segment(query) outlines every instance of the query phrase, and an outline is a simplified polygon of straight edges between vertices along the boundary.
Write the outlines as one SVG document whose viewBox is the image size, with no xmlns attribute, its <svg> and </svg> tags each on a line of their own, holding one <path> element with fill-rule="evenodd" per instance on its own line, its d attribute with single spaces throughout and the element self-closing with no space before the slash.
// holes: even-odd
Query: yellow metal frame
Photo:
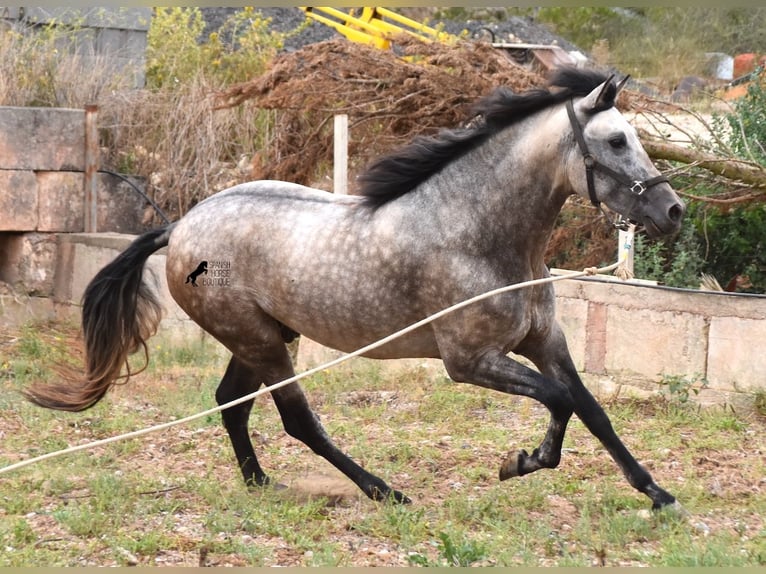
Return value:
<svg viewBox="0 0 766 574">
<path fill-rule="evenodd" d="M 352 9 L 350 14 L 331 7 L 299 7 L 305 12 L 307 16 L 335 29 L 351 41 L 374 46 L 380 49 L 391 49 L 391 39 L 398 34 L 406 33 L 426 41 L 434 41 L 447 42 L 455 38 L 449 34 L 444 33 L 387 9 L 378 7 L 363 7 L 361 16 L 355 16 Z"/>
</svg>

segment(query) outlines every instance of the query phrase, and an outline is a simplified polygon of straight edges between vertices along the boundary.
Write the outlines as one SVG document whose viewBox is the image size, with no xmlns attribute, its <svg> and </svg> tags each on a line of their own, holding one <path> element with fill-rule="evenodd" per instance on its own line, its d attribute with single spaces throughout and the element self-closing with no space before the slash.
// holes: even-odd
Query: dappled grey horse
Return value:
<svg viewBox="0 0 766 574">
<path fill-rule="evenodd" d="M 684 211 L 682 202 L 652 164 L 633 129 L 613 105 L 621 86 L 596 72 L 564 69 L 552 77 L 549 87 L 518 94 L 501 88 L 477 103 L 468 126 L 421 138 L 373 163 L 360 178 L 360 195 L 339 196 L 287 182 L 259 181 L 238 185 L 203 200 L 176 223 L 144 234 L 94 277 L 84 293 L 82 322 L 86 354 L 85 380 L 30 388 L 27 397 L 45 407 L 78 411 L 94 405 L 114 383 L 127 377 L 127 355 L 143 348 L 161 320 L 161 309 L 142 272 L 149 255 L 167 245 L 166 273 L 171 295 L 191 318 L 230 350 L 233 355 L 215 395 L 220 405 L 295 374 L 286 344 L 300 334 L 340 351 L 353 351 L 455 303 L 496 288 L 549 275 L 543 256 L 558 214 L 568 196 L 578 194 L 643 227 L 651 237 L 678 232 Z M 373 358 L 440 357 L 451 379 L 538 400 L 550 411 L 550 424 L 539 448 L 511 452 L 500 470 L 500 480 L 558 466 L 567 423 L 574 412 L 606 448 L 634 487 L 651 498 L 655 508 L 674 503 L 674 497 L 659 487 L 618 438 L 604 411 L 580 380 L 554 315 L 554 290 L 549 284 L 498 295 L 456 311 L 368 353 Z M 406 502 L 410 499 L 352 461 L 332 443 L 309 406 L 299 385 L 295 382 L 272 392 L 286 431 L 332 463 L 372 499 Z M 263 486 L 269 482 L 251 445 L 247 426 L 252 400 L 221 412 L 246 484 Z M 195 287 L 185 279 L 205 261 L 207 273 L 197 278 Z M 509 356 L 511 352 L 528 357 L 540 371 L 526 367 Z"/>
</svg>

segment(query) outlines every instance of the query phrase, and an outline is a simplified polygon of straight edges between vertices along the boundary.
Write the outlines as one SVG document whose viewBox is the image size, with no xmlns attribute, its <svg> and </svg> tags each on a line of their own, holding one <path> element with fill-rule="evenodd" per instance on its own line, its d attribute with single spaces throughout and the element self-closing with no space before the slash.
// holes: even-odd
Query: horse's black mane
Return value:
<svg viewBox="0 0 766 574">
<path fill-rule="evenodd" d="M 606 75 L 596 71 L 562 67 L 549 78 L 548 88 L 533 89 L 517 95 L 503 86 L 475 103 L 472 116 L 480 118 L 473 127 L 443 130 L 436 136 L 419 136 L 402 148 L 373 162 L 359 178 L 360 188 L 359 192 L 370 206 L 378 207 L 407 193 L 436 173 L 453 160 L 479 145 L 491 135 L 515 122 L 548 107 L 565 101 L 572 97 L 584 97 L 607 79 Z M 616 86 L 611 82 L 605 100 L 612 103 L 616 95 Z"/>
</svg>

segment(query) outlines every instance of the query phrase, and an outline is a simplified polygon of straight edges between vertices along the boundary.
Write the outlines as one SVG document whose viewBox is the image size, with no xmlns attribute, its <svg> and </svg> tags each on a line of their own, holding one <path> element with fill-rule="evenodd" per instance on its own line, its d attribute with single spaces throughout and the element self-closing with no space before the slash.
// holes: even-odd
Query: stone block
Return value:
<svg viewBox="0 0 766 574">
<path fill-rule="evenodd" d="M 37 172 L 39 214 L 38 223 L 38 230 L 48 232 L 83 232 L 84 211 L 83 202 L 83 174 L 74 172 L 49 172 Z"/>
<path fill-rule="evenodd" d="M 708 326 L 705 317 L 696 314 L 646 309 L 631 309 L 607 307 L 607 322 L 605 368 L 610 373 L 626 372 L 631 375 L 639 375 L 655 381 L 661 380 L 663 375 L 696 375 L 703 376 L 706 372 Z"/>
<path fill-rule="evenodd" d="M 37 230 L 48 232 L 84 232 L 84 177 L 82 173 L 74 172 L 37 172 L 38 213 Z M 144 211 L 145 200 L 125 181 L 107 174 L 98 174 L 97 197 L 97 229 L 102 232 L 131 233 L 141 233 L 144 229 L 141 223 Z M 138 188 L 142 189 L 142 182 L 136 178 L 129 178 Z"/>
<path fill-rule="evenodd" d="M 84 170 L 84 110 L 56 108 L 12 107 L 0 107 L 0 155 L 1 167 L 6 170 L 54 171 L 71 169 Z"/>
<path fill-rule="evenodd" d="M 559 322 L 567 340 L 567 344 L 575 365 L 578 370 L 583 370 L 585 365 L 586 347 L 588 343 L 587 318 L 588 302 L 580 299 L 568 298 L 560 298 L 556 299 L 556 317 Z"/>
<path fill-rule="evenodd" d="M 32 171 L 2 170 L 0 172 L 0 231 L 32 231 L 36 229 L 38 224 L 38 204 L 37 181 L 35 175 Z"/>
<path fill-rule="evenodd" d="M 711 389 L 730 391 L 753 391 L 757 389 L 764 389 L 764 373 L 766 373 L 766 321 L 734 317 L 712 317 L 710 325 L 709 338 L 708 369 L 707 374 L 708 384 Z"/>
<path fill-rule="evenodd" d="M 57 259 L 58 241 L 55 234 L 29 233 L 0 234 L 0 280 L 8 284 L 18 293 L 42 297 L 49 297 L 53 294 L 54 280 L 54 271 Z"/>
<path fill-rule="evenodd" d="M 99 179 L 97 191 L 97 231 L 131 234 L 136 234 L 144 231 L 145 227 L 142 223 L 146 202 L 130 184 L 121 179 L 111 175 L 102 173 L 98 175 Z M 128 178 L 137 188 L 142 190 L 145 186 L 140 178 L 130 177 Z M 83 231 L 82 224 L 77 231 Z"/>
</svg>

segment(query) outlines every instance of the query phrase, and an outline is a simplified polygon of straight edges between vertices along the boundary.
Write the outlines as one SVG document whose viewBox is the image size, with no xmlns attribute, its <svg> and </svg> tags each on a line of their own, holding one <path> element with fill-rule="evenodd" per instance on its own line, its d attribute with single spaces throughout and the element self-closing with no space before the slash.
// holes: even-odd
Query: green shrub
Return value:
<svg viewBox="0 0 766 574">
<path fill-rule="evenodd" d="M 190 81 L 200 75 L 211 78 L 212 82 L 221 86 L 249 80 L 261 74 L 266 64 L 283 45 L 283 35 L 269 30 L 270 20 L 262 17 L 251 7 L 246 7 L 228 17 L 219 31 L 212 32 L 207 38 L 202 38 L 205 23 L 199 7 L 173 7 L 169 8 L 156 8 L 147 39 L 147 87 L 155 89 L 176 86 Z"/>
<path fill-rule="evenodd" d="M 702 254 L 702 248 L 694 226 L 686 223 L 676 238 L 654 241 L 641 234 L 637 235 L 635 241 L 634 272 L 635 276 L 642 279 L 655 280 L 662 284 L 674 287 L 689 288 L 699 288 L 700 276 L 705 264 Z"/>
<path fill-rule="evenodd" d="M 724 119 L 729 127 L 729 144 L 732 150 L 741 157 L 766 166 L 766 71 L 761 70 L 759 79 L 752 81 L 748 87 L 746 95 L 734 102 L 734 111 L 725 115 Z"/>
</svg>

